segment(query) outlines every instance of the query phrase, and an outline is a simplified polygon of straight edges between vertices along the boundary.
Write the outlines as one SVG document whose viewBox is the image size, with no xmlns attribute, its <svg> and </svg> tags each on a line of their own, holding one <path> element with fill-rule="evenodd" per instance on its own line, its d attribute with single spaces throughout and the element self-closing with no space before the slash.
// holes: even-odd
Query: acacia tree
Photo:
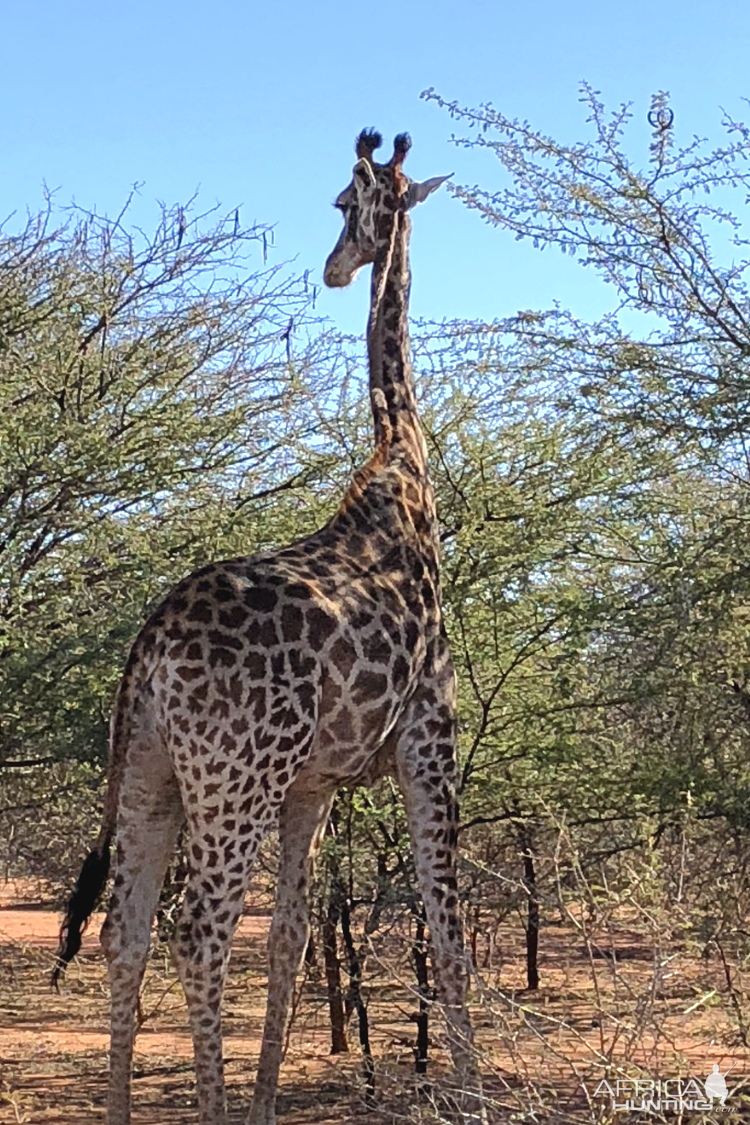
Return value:
<svg viewBox="0 0 750 1125">
<path fill-rule="evenodd" d="M 498 324 L 497 334 L 505 338 L 505 365 L 527 379 L 548 420 L 567 417 L 578 430 L 611 445 L 622 487 L 619 496 L 612 491 L 598 514 L 598 533 L 579 543 L 580 567 L 603 562 L 622 587 L 621 607 L 630 624 L 599 635 L 621 651 L 627 637 L 649 652 L 654 666 L 679 641 L 692 636 L 691 669 L 702 668 L 705 682 L 746 676 L 746 645 L 737 645 L 736 628 L 748 599 L 746 537 L 741 534 L 747 504 L 750 367 L 750 303 L 747 290 L 748 240 L 740 217 L 750 185 L 747 156 L 750 128 L 725 114 L 726 143 L 715 148 L 695 136 L 680 147 L 679 126 L 663 92 L 655 96 L 650 109 L 651 142 L 643 165 L 636 164 L 625 146 L 633 109 L 624 105 L 609 115 L 597 94 L 585 85 L 582 94 L 593 139 L 567 146 L 487 105 L 467 110 L 430 91 L 425 93 L 470 132 L 455 143 L 487 151 L 499 161 L 505 182 L 496 190 L 458 186 L 454 194 L 491 224 L 543 248 L 557 248 L 597 271 L 614 292 L 614 311 L 597 324 L 585 324 L 564 311 L 522 314 Z M 713 662 L 694 637 L 701 630 L 715 634 Z M 606 545 L 607 534 L 616 534 L 621 550 Z M 717 636 L 728 629 L 725 644 Z"/>
<path fill-rule="evenodd" d="M 608 115 L 597 93 L 583 87 L 591 140 L 567 145 L 487 105 L 471 110 L 427 92 L 460 125 L 456 144 L 485 151 L 500 163 L 501 185 L 495 189 L 457 185 L 453 193 L 488 223 L 546 250 L 557 248 L 597 272 L 613 291 L 613 311 L 596 324 L 582 322 L 563 309 L 526 312 L 488 326 L 463 326 L 463 336 L 485 341 L 469 360 L 484 391 L 483 425 L 468 428 L 482 466 L 465 446 L 449 465 L 462 515 L 448 558 L 449 608 L 463 661 L 466 766 L 483 784 L 464 796 L 471 824 L 506 826 L 528 875 L 529 840 L 562 815 L 590 864 L 681 828 L 687 816 L 723 825 L 739 840 L 750 821 L 750 742 L 747 722 L 749 563 L 747 540 L 750 307 L 747 290 L 748 242 L 741 219 L 750 183 L 747 125 L 724 115 L 727 142 L 716 147 L 694 137 L 679 145 L 680 124 L 662 93 L 650 105 L 651 142 L 641 164 L 633 159 L 628 133 L 633 111 L 627 105 Z M 518 390 L 497 400 L 497 380 Z"/>
<path fill-rule="evenodd" d="M 126 208 L 115 220 L 77 209 L 57 210 L 51 202 L 14 231 L 8 221 L 0 234 L 0 780 L 0 832 L 30 841 L 40 806 L 63 824 L 90 811 L 90 797 L 68 793 L 76 778 L 95 788 L 105 754 L 110 701 L 128 647 L 150 607 L 171 583 L 208 559 L 253 551 L 274 540 L 280 521 L 291 531 L 308 527 L 316 505 L 304 502 L 328 469 L 325 454 L 312 448 L 304 464 L 298 458 L 307 431 L 317 428 L 314 417 L 296 410 L 300 385 L 323 401 L 323 388 L 314 382 L 329 341 L 310 342 L 311 298 L 306 281 L 266 262 L 270 240 L 267 227 L 243 228 L 238 214 L 196 213 L 194 205 L 161 209 L 153 233 L 133 229 Z M 71 774 L 64 761 L 92 762 L 94 769 Z"/>
<path fill-rule="evenodd" d="M 491 225 L 532 241 L 537 248 L 556 248 L 597 272 L 614 291 L 614 313 L 596 326 L 575 322 L 567 313 L 520 316 L 513 324 L 513 332 L 530 347 L 551 348 L 549 376 L 564 378 L 580 405 L 610 423 L 646 423 L 654 430 L 689 436 L 726 448 L 728 437 L 743 439 L 748 427 L 750 323 L 747 284 L 749 242 L 741 219 L 750 186 L 750 127 L 725 114 L 722 123 L 728 141 L 714 148 L 694 135 L 683 147 L 676 142 L 681 127 L 663 92 L 654 96 L 649 115 L 652 132 L 647 161 L 637 166 L 624 146 L 633 108 L 627 104 L 608 114 L 597 93 L 584 84 L 582 96 L 594 140 L 566 145 L 487 105 L 467 110 L 429 90 L 424 93 L 475 135 L 453 137 L 456 145 L 485 150 L 499 161 L 507 182 L 496 191 L 457 185 L 452 192 Z M 623 328 L 622 313 L 645 314 L 649 335 L 643 340 Z"/>
<path fill-rule="evenodd" d="M 0 764 L 102 753 L 107 699 L 126 644 L 150 600 L 173 578 L 232 539 L 232 531 L 251 522 L 261 496 L 288 486 L 301 474 L 285 439 L 289 424 L 290 368 L 285 332 L 292 318 L 305 321 L 308 299 L 301 283 L 261 263 L 264 229 L 242 230 L 235 217 L 194 216 L 189 208 L 163 209 L 152 236 L 126 229 L 127 212 L 114 220 L 78 212 L 59 215 L 51 206 L 0 241 Z"/>
</svg>

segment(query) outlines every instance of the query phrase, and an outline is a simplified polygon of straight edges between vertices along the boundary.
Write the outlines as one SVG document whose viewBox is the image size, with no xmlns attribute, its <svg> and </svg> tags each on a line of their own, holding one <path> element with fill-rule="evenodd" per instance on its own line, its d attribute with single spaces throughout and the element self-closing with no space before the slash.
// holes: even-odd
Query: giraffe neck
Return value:
<svg viewBox="0 0 750 1125">
<path fill-rule="evenodd" d="M 370 314 L 367 335 L 370 389 L 372 397 L 376 443 L 381 444 L 386 436 L 382 414 L 373 392 L 379 389 L 384 393 L 394 444 L 399 444 L 419 474 L 426 474 L 426 449 L 419 421 L 411 362 L 408 323 L 410 285 L 409 248 L 411 221 L 406 211 L 399 209 L 394 215 L 386 217 L 390 228 L 385 231 L 372 273 Z"/>
</svg>

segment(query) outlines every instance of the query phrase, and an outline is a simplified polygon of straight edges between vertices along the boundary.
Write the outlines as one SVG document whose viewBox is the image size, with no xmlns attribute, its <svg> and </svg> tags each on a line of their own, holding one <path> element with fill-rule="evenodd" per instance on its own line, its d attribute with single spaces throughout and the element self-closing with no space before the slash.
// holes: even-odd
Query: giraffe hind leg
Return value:
<svg viewBox="0 0 750 1125">
<path fill-rule="evenodd" d="M 221 1021 L 221 1002 L 234 932 L 241 913 L 254 859 L 259 845 L 275 818 L 275 810 L 269 808 L 249 819 L 237 810 L 230 811 L 227 801 L 224 812 L 240 828 L 237 835 L 220 846 L 212 824 L 200 824 L 197 811 L 188 809 L 188 880 L 179 918 L 171 946 L 173 959 L 185 992 L 193 1041 L 200 1125 L 226 1125 L 226 1110 Z"/>
<path fill-rule="evenodd" d="M 111 1035 L 107 1125 L 129 1125 L 132 1053 L 138 995 L 148 956 L 152 923 L 160 891 L 184 816 L 178 787 L 167 758 L 149 745 L 129 747 L 128 762 L 119 793 L 116 867 L 112 897 L 100 939 L 108 962 L 111 997 Z"/>
</svg>

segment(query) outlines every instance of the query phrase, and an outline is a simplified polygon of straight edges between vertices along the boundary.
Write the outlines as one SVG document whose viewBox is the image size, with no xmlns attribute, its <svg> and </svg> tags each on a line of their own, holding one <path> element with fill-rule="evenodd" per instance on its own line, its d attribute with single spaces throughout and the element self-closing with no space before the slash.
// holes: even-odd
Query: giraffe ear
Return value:
<svg viewBox="0 0 750 1125">
<path fill-rule="evenodd" d="M 434 177 L 422 182 L 412 182 L 407 189 L 406 206 L 409 210 L 418 203 L 423 202 L 432 192 L 436 190 L 454 174 L 452 173 L 446 176 Z"/>
</svg>

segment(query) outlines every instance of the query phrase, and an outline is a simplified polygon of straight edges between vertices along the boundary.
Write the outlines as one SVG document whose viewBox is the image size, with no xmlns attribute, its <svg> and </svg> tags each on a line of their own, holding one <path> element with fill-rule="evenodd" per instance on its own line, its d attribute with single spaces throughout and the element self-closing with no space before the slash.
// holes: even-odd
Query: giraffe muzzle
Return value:
<svg viewBox="0 0 750 1125">
<path fill-rule="evenodd" d="M 323 279 L 327 287 L 334 288 L 342 288 L 348 286 L 354 279 L 360 268 L 365 264 L 354 246 L 345 242 L 343 237 L 329 256 L 324 267 Z"/>
</svg>

